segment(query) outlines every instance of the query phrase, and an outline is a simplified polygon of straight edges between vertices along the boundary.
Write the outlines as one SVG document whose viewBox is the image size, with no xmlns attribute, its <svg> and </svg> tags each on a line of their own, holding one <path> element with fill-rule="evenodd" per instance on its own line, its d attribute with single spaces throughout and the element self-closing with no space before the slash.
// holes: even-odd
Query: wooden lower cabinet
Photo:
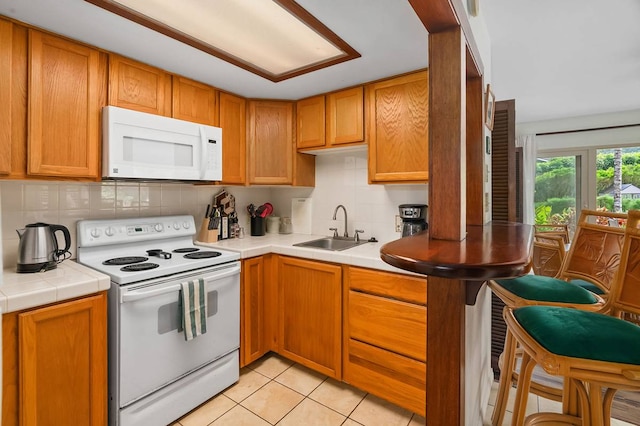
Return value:
<svg viewBox="0 0 640 426">
<path fill-rule="evenodd" d="M 275 255 L 269 254 L 243 260 L 241 272 L 241 335 L 240 366 L 243 367 L 258 359 L 270 351 L 277 349 L 276 330 L 277 283 L 273 276 L 274 270 Z"/>
<path fill-rule="evenodd" d="M 341 360 L 342 344 L 341 340 L 342 308 L 341 304 L 342 272 L 341 266 L 333 264 L 281 256 L 278 261 L 278 308 L 279 314 L 278 353 L 296 362 L 333 378 L 341 380 Z"/>
<path fill-rule="evenodd" d="M 425 416 L 426 406 L 426 279 L 422 278 L 354 267 L 345 266 L 344 279 L 343 315 L 344 319 L 343 381 L 421 415 Z"/>
<path fill-rule="evenodd" d="M 241 298 L 241 366 L 245 366 L 272 351 L 320 373 L 342 381 L 424 416 L 426 409 L 426 279 L 402 274 L 270 254 L 243 260 Z"/>
<path fill-rule="evenodd" d="M 3 392 L 2 421 L 3 426 L 18 425 L 85 425 L 98 426 L 107 424 L 107 329 L 106 292 L 95 295 L 34 309 L 6 314 L 3 317 Z"/>
</svg>

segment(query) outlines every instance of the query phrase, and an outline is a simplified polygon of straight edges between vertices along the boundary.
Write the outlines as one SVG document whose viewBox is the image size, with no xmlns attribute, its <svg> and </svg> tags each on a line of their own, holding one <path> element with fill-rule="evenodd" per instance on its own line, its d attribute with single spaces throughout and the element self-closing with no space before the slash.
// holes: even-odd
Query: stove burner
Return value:
<svg viewBox="0 0 640 426">
<path fill-rule="evenodd" d="M 114 258 L 104 261 L 102 265 L 126 265 L 138 263 L 147 261 L 148 259 L 147 257 L 137 256 L 129 256 L 127 257 L 122 257 Z"/>
<path fill-rule="evenodd" d="M 125 266 L 119 269 L 122 271 L 129 272 L 131 272 L 141 271 L 153 269 L 159 267 L 159 265 L 154 263 L 138 263 L 140 264 L 136 264 Z"/>
<path fill-rule="evenodd" d="M 193 247 L 189 247 L 187 248 L 181 248 L 173 250 L 174 253 L 187 253 L 194 252 L 199 250 L 201 249 Z"/>
<path fill-rule="evenodd" d="M 221 253 L 216 251 L 203 251 L 199 252 L 191 253 L 184 255 L 184 258 L 193 259 L 198 259 L 211 258 L 216 257 L 221 255 Z"/>
</svg>

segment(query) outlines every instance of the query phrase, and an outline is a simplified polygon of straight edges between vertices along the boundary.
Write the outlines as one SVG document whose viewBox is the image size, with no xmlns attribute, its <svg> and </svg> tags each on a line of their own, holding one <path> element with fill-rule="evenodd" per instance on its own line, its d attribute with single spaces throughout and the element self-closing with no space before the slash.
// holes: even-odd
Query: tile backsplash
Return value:
<svg viewBox="0 0 640 426">
<path fill-rule="evenodd" d="M 398 212 L 397 205 L 405 203 L 428 203 L 427 185 L 368 185 L 367 180 L 367 163 L 366 152 L 322 155 L 316 158 L 316 188 L 217 186 L 176 183 L 115 182 L 82 183 L 43 181 L 0 181 L 0 208 L 2 248 L 2 261 L 7 269 L 16 265 L 19 239 L 16 230 L 30 223 L 41 222 L 60 224 L 69 227 L 72 239 L 72 257 L 75 258 L 76 238 L 76 221 L 84 219 L 124 218 L 180 214 L 194 215 L 198 226 L 212 197 L 224 188 L 235 196 L 241 226 L 245 226 L 248 234 L 246 207 L 250 202 L 256 205 L 269 201 L 274 205 L 273 216 L 291 216 L 291 199 L 295 197 L 312 198 L 312 234 L 331 235 L 329 228 L 337 226 L 341 235 L 344 228 L 343 213 L 339 213 L 336 221 L 331 220 L 337 204 L 345 205 L 348 215 L 348 231 L 352 236 L 354 229 L 364 229 L 363 238 L 374 236 L 381 241 L 388 241 L 401 237 L 395 232 L 394 219 Z"/>
</svg>

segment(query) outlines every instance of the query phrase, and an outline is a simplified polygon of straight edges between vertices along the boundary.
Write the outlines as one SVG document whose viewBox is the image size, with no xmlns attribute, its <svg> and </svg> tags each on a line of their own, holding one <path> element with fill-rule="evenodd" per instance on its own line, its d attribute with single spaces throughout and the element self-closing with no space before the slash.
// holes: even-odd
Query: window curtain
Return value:
<svg viewBox="0 0 640 426">
<path fill-rule="evenodd" d="M 534 195 L 535 189 L 535 179 L 537 152 L 536 139 L 534 134 L 527 134 L 516 136 L 516 147 L 522 147 L 523 195 L 523 222 L 529 224 L 534 224 L 535 220 Z"/>
</svg>

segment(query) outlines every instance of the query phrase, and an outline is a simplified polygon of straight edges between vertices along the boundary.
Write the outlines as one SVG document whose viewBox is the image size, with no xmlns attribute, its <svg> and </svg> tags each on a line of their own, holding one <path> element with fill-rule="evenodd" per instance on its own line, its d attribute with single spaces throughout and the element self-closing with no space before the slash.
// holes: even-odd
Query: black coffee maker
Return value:
<svg viewBox="0 0 640 426">
<path fill-rule="evenodd" d="M 400 218 L 402 219 L 402 237 L 413 235 L 428 229 L 428 225 L 426 221 L 427 205 L 425 204 L 401 204 L 399 207 Z"/>
</svg>

